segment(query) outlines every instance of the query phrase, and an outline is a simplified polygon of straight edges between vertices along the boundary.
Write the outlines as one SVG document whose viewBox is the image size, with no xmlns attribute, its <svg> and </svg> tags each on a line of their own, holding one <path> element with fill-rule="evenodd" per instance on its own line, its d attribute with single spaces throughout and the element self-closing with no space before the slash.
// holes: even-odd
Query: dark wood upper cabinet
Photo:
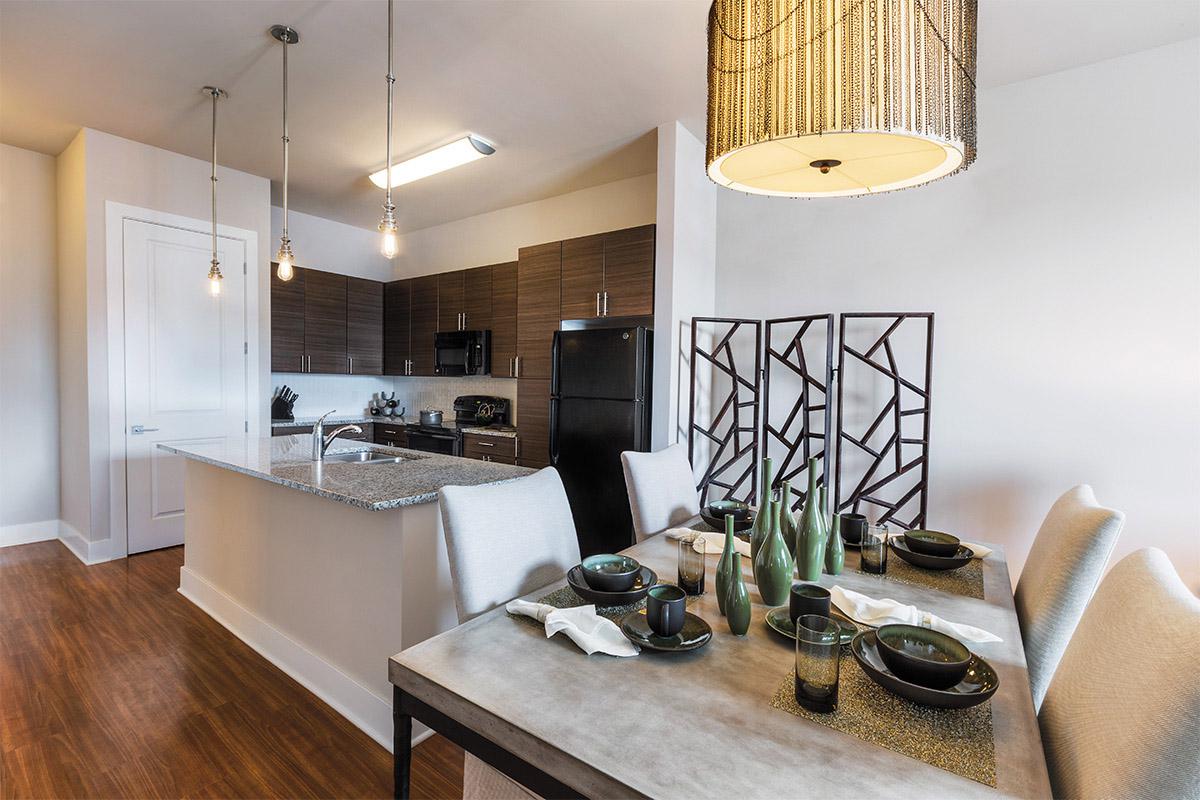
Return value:
<svg viewBox="0 0 1200 800">
<path fill-rule="evenodd" d="M 463 296 L 462 309 L 464 330 L 490 330 L 492 323 L 492 267 L 486 266 L 463 271 Z"/>
<path fill-rule="evenodd" d="M 305 276 L 304 298 L 305 308 L 305 320 L 304 341 L 308 372 L 331 374 L 348 374 L 347 327 L 347 276 L 313 270 L 308 270 Z"/>
<path fill-rule="evenodd" d="M 498 377 L 515 377 L 514 361 L 517 354 L 517 310 L 518 262 L 510 262 L 491 266 L 492 307 L 491 332 L 491 375 Z"/>
<path fill-rule="evenodd" d="M 435 374 L 435 356 L 434 339 L 438 328 L 439 312 L 439 275 L 429 275 L 412 279 L 410 326 L 410 357 L 412 375 L 431 376 Z"/>
<path fill-rule="evenodd" d="M 604 282 L 602 304 L 603 316 L 618 317 L 652 315 L 654 307 L 655 225 L 649 225 L 603 234 L 604 270 Z"/>
<path fill-rule="evenodd" d="M 516 425 L 518 432 L 518 464 L 526 467 L 539 468 L 549 466 L 549 430 L 550 380 L 519 380 L 517 390 L 517 410 Z"/>
<path fill-rule="evenodd" d="M 348 277 L 347 282 L 347 341 L 348 365 L 350 374 L 379 375 L 383 374 L 383 283 L 354 277 Z"/>
<path fill-rule="evenodd" d="M 546 379 L 551 377 L 551 350 L 554 331 L 558 329 L 561 318 L 560 292 L 561 280 L 562 242 L 519 248 L 518 256 L 517 329 L 517 378 Z"/>
<path fill-rule="evenodd" d="M 384 288 L 384 314 L 383 331 L 384 375 L 407 375 L 410 356 L 410 323 L 412 280 L 407 280 L 389 282 Z"/>
<path fill-rule="evenodd" d="M 464 271 L 460 270 L 452 272 L 442 273 L 436 276 L 437 282 L 437 331 L 455 331 L 461 329 L 461 314 L 463 309 Z"/>
<path fill-rule="evenodd" d="M 280 280 L 276 273 L 277 264 L 271 263 L 270 291 L 271 311 L 271 372 L 306 372 L 305 351 L 305 269 L 296 268 L 292 280 L 285 282 Z"/>
<path fill-rule="evenodd" d="M 605 287 L 604 239 L 601 234 L 562 241 L 561 310 L 561 319 L 585 319 L 601 316 L 601 295 Z"/>
</svg>

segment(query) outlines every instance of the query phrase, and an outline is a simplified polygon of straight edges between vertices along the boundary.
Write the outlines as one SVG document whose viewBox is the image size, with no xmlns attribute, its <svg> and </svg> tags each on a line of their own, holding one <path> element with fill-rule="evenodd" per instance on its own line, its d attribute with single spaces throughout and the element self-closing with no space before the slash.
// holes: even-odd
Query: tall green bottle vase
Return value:
<svg viewBox="0 0 1200 800">
<path fill-rule="evenodd" d="M 717 566 L 716 575 L 716 591 L 719 610 L 722 615 L 726 615 L 726 598 L 728 589 L 732 579 L 732 573 L 734 569 L 735 543 L 735 536 L 734 532 L 735 522 L 733 515 L 725 515 L 725 538 L 724 547 Z"/>
<path fill-rule="evenodd" d="M 844 569 L 845 552 L 844 544 L 841 534 L 841 525 L 842 519 L 840 514 L 833 514 L 831 531 L 828 537 L 825 552 L 825 573 L 832 575 L 839 575 Z"/>
<path fill-rule="evenodd" d="M 788 603 L 794 564 L 792 557 L 783 538 L 780 523 L 782 505 L 781 501 L 773 501 L 769 504 L 772 523 L 769 535 L 765 542 L 760 546 L 758 554 L 754 561 L 754 574 L 758 591 L 764 603 L 773 607 Z"/>
<path fill-rule="evenodd" d="M 795 516 L 792 510 L 793 500 L 793 493 L 790 481 L 783 481 L 781 485 L 781 500 L 782 506 L 780 518 L 780 525 L 784 541 L 790 554 L 795 557 L 797 535 L 798 529 Z"/>
<path fill-rule="evenodd" d="M 726 591 L 725 608 L 727 622 L 732 633 L 739 636 L 745 635 L 749 628 L 751 613 L 751 602 L 742 576 L 741 563 L 741 553 L 733 552 L 732 567 L 729 584 Z"/>
<path fill-rule="evenodd" d="M 807 466 L 808 484 L 804 507 L 798 528 L 797 543 L 795 555 L 796 569 L 799 578 L 804 581 L 815 581 L 819 579 L 823 569 L 825 544 L 823 510 L 820 504 L 820 494 L 817 487 L 818 467 L 818 459 L 814 457 L 809 459 Z"/>
<path fill-rule="evenodd" d="M 753 526 L 750 539 L 751 554 L 750 558 L 753 563 L 762 544 L 769 535 L 771 523 L 770 516 L 767 512 L 772 497 L 773 463 L 771 458 L 767 457 L 762 459 L 762 481 L 758 493 L 758 510 Z"/>
</svg>

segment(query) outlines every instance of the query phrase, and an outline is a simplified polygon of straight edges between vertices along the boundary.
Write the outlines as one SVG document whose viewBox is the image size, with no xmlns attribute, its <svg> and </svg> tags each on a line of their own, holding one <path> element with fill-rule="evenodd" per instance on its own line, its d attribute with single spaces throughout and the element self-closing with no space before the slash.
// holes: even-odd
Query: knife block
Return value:
<svg viewBox="0 0 1200 800">
<path fill-rule="evenodd" d="M 271 419 L 279 421 L 294 421 L 293 406 L 294 402 L 288 402 L 277 396 L 273 399 L 271 407 Z"/>
</svg>

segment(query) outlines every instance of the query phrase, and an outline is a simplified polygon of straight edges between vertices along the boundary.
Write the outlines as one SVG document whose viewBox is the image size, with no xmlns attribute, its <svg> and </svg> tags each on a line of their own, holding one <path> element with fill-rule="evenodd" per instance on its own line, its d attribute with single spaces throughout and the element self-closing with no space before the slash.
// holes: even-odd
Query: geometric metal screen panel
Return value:
<svg viewBox="0 0 1200 800">
<path fill-rule="evenodd" d="M 762 323 L 758 320 L 698 317 L 692 319 L 688 448 L 690 464 L 702 471 L 698 485 L 701 507 L 713 500 L 728 498 L 753 503 L 756 495 L 759 454 L 758 440 L 762 334 Z"/>
<path fill-rule="evenodd" d="M 807 489 L 807 461 L 814 455 L 820 460 L 818 486 L 829 485 L 832 415 L 830 390 L 834 375 L 833 368 L 834 325 L 832 313 L 767 320 L 765 370 L 763 397 L 763 438 L 764 456 L 773 458 L 776 485 L 788 479 L 793 487 L 793 512 L 803 506 Z"/>
<path fill-rule="evenodd" d="M 848 313 L 840 316 L 837 384 L 838 442 L 835 471 L 834 512 L 862 512 L 879 523 L 891 523 L 905 529 L 924 528 L 927 517 L 929 443 L 934 314 L 930 313 Z"/>
</svg>

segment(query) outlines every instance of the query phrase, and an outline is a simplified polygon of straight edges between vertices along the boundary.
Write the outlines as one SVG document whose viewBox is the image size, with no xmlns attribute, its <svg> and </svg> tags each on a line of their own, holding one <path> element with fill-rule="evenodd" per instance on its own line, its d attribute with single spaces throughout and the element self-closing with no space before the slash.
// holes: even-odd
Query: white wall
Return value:
<svg viewBox="0 0 1200 800">
<path fill-rule="evenodd" d="M 0 145 L 0 415 L 8 429 L 0 441 L 0 546 L 31 538 L 52 538 L 57 535 L 56 521 L 59 517 L 59 423 L 57 360 L 56 191 L 55 158 L 7 145 Z"/>
<path fill-rule="evenodd" d="M 1127 513 L 1126 527 L 1113 558 L 1148 545 L 1164 548 L 1189 585 L 1200 588 L 1200 540 L 1195 513 L 1200 477 L 1200 162 L 1198 39 L 979 92 L 979 160 L 968 172 L 928 186 L 878 197 L 824 201 L 790 201 L 719 193 L 717 312 L 758 317 L 822 311 L 929 310 L 936 312 L 929 522 L 932 526 L 1003 543 L 1016 577 L 1042 518 L 1057 495 L 1079 482 L 1092 483 L 1100 500 Z"/>
<path fill-rule="evenodd" d="M 655 306 L 656 325 L 654 347 L 652 449 L 658 450 L 677 441 L 686 442 L 690 383 L 690 320 L 696 316 L 711 316 L 715 309 L 717 187 L 705 175 L 705 145 L 677 121 L 658 127 L 658 165 Z M 701 415 L 707 410 L 707 404 L 702 404 Z M 706 459 L 694 459 L 698 465 Z"/>
<path fill-rule="evenodd" d="M 73 420 L 63 428 L 61 493 L 64 519 L 103 557 L 110 535 L 110 498 L 108 340 L 110 321 L 106 258 L 106 203 L 112 201 L 201 220 L 210 219 L 210 163 L 85 128 L 58 158 L 59 184 L 58 216 L 60 308 L 60 387 L 84 420 Z M 259 282 L 259 369 L 253 380 L 261 386 L 269 385 L 269 286 L 266 268 L 270 238 L 269 179 L 219 167 L 218 223 L 257 232 L 259 252 L 251 255 L 250 275 Z M 267 424 L 270 408 L 264 403 L 258 414 L 259 425 Z"/>
<path fill-rule="evenodd" d="M 374 280 L 384 281 L 392 279 L 393 267 L 379 252 L 379 234 L 376 230 L 352 226 L 289 209 L 289 237 L 299 266 Z M 268 246 L 271 260 L 277 251 L 282 230 L 282 207 L 271 206 L 271 234 Z"/>
<path fill-rule="evenodd" d="M 655 222 L 656 176 L 649 174 L 601 185 L 404 234 L 401 238 L 401 250 L 394 263 L 394 277 L 403 278 L 516 260 L 518 248 L 548 242 L 641 225 Z"/>
</svg>

